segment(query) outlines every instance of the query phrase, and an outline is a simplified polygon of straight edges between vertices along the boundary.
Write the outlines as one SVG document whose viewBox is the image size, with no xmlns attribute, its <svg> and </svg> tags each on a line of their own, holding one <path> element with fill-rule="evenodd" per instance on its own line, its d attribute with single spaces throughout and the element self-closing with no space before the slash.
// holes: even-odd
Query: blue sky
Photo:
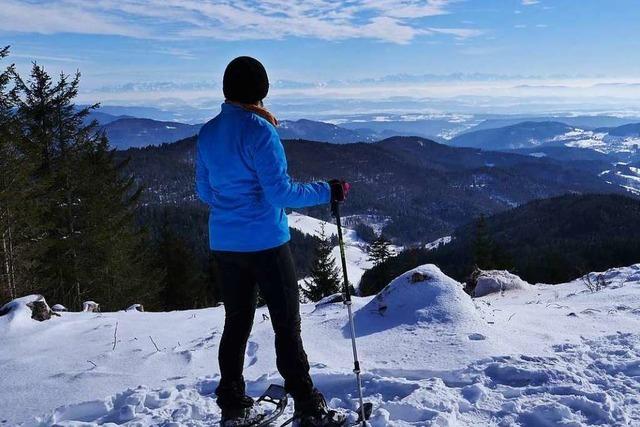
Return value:
<svg viewBox="0 0 640 427">
<path fill-rule="evenodd" d="M 508 80 L 521 77 L 525 79 L 559 81 L 594 79 L 599 82 L 636 82 L 640 76 L 640 0 L 269 0 L 60 0 L 38 1 L 1 0 L 0 41 L 12 45 L 12 60 L 24 71 L 33 59 L 43 64 L 52 72 L 82 70 L 84 90 L 104 100 L 108 93 L 127 92 L 134 88 L 141 94 L 137 101 L 143 101 L 145 92 L 166 91 L 180 97 L 187 91 L 195 98 L 217 90 L 216 85 L 227 62 L 237 55 L 253 55 L 264 62 L 273 81 L 309 82 L 318 87 L 320 82 L 348 81 L 347 86 L 366 85 L 366 80 L 402 74 L 415 75 L 432 74 L 439 75 L 484 73 L 478 80 Z M 394 95 L 393 91 L 380 89 L 381 95 Z M 282 88 L 290 88 L 296 85 L 281 83 Z M 450 93 L 440 87 L 435 93 Z M 336 85 L 334 91 L 340 91 L 343 85 Z"/>
</svg>

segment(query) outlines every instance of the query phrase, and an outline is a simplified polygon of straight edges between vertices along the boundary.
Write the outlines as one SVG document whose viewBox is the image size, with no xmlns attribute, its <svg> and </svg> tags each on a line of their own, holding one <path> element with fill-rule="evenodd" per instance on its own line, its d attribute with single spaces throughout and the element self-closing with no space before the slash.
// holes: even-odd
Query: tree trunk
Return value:
<svg viewBox="0 0 640 427">
<path fill-rule="evenodd" d="M 13 286 L 11 280 L 11 270 L 10 266 L 7 239 L 7 235 L 6 231 L 2 233 L 3 252 L 4 264 L 3 262 L 4 271 L 4 275 L 6 278 L 7 287 L 9 296 L 11 300 L 15 299 L 15 296 L 13 292 Z"/>
<path fill-rule="evenodd" d="M 8 255 L 9 276 L 10 280 L 9 280 L 12 298 L 13 299 L 18 297 L 17 288 L 15 268 L 16 262 L 14 250 L 14 244 L 12 231 L 12 227 L 10 225 L 7 230 L 8 234 L 8 248 L 9 252 Z"/>
</svg>

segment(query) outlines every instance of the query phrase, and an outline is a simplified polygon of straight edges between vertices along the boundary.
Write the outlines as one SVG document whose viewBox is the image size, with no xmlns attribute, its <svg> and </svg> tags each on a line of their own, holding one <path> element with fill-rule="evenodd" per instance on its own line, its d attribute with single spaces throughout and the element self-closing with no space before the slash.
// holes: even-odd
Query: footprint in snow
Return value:
<svg viewBox="0 0 640 427">
<path fill-rule="evenodd" d="M 248 346 L 246 352 L 246 356 L 248 360 L 245 367 L 246 368 L 253 366 L 257 361 L 258 360 L 257 353 L 259 346 L 256 342 L 252 341 L 249 341 Z"/>
<path fill-rule="evenodd" d="M 479 333 L 473 333 L 469 335 L 468 334 L 468 339 L 474 341 L 479 341 L 486 340 L 487 337 Z"/>
</svg>

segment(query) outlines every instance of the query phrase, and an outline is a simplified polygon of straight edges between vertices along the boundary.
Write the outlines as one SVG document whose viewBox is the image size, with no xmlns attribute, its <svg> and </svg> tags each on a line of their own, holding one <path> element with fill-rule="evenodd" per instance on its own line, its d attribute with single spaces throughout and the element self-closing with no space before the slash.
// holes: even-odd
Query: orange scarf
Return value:
<svg viewBox="0 0 640 427">
<path fill-rule="evenodd" d="M 254 113 L 258 115 L 266 120 L 274 126 L 278 126 L 278 121 L 274 115 L 261 105 L 260 106 L 252 104 L 248 104 L 225 100 L 225 102 L 234 105 L 239 106 L 246 110 Z"/>
</svg>

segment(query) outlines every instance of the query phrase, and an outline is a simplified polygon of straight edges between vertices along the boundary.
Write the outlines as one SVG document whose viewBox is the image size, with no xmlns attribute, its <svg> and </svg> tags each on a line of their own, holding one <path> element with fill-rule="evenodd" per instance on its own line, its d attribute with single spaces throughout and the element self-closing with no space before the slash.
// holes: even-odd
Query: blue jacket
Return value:
<svg viewBox="0 0 640 427">
<path fill-rule="evenodd" d="M 198 136 L 196 159 L 196 188 L 199 198 L 210 206 L 209 223 L 209 237 L 211 250 L 239 252 L 253 252 L 276 247 L 289 241 L 290 237 L 287 218 L 284 208 L 298 208 L 330 202 L 330 187 L 325 181 L 305 184 L 293 183 L 287 172 L 287 164 L 284 149 L 274 126 L 261 117 L 238 106 L 224 103 L 220 114 L 204 125 Z"/>
</svg>

